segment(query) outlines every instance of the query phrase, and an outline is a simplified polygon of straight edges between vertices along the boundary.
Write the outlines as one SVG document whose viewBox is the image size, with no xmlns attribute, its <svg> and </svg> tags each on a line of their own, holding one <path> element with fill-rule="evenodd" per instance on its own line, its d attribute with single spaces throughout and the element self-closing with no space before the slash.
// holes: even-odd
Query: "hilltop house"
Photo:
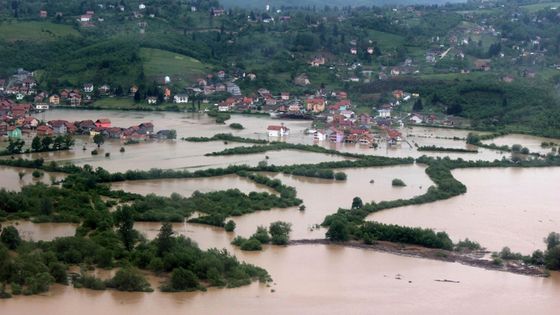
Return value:
<svg viewBox="0 0 560 315">
<path fill-rule="evenodd" d="M 267 129 L 269 138 L 270 137 L 281 137 L 288 136 L 289 134 L 289 128 L 285 127 L 284 124 L 280 124 L 282 125 L 269 125 Z"/>
</svg>

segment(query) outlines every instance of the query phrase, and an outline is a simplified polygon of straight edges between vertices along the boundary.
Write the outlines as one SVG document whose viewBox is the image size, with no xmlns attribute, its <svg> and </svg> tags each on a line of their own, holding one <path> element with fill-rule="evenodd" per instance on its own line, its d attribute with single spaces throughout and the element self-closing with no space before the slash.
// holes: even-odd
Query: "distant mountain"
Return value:
<svg viewBox="0 0 560 315">
<path fill-rule="evenodd" d="M 269 0 L 268 1 L 272 7 L 291 6 L 298 6 L 302 7 L 309 6 L 316 6 L 318 9 L 328 5 L 332 7 L 355 6 L 370 6 L 399 5 L 422 4 L 434 4 L 457 3 L 466 2 L 466 0 Z M 268 0 L 222 0 L 220 2 L 227 7 L 256 8 L 264 8 Z"/>
</svg>

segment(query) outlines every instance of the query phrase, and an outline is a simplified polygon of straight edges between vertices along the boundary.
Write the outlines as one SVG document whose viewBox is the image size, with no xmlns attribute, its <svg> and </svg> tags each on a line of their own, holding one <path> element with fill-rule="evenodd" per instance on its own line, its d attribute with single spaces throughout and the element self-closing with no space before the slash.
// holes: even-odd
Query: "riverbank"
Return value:
<svg viewBox="0 0 560 315">
<path fill-rule="evenodd" d="M 492 261 L 482 258 L 490 252 L 484 251 L 460 252 L 438 249 L 428 248 L 420 246 L 382 241 L 377 241 L 372 244 L 366 244 L 358 241 L 338 242 L 333 242 L 326 239 L 303 239 L 299 240 L 290 240 L 288 246 L 307 245 L 333 245 L 352 248 L 371 250 L 409 257 L 420 258 L 449 262 L 459 263 L 465 265 L 490 270 L 501 271 L 530 276 L 541 277 L 549 277 L 548 273 L 542 268 L 526 265 L 516 262 L 506 262 L 502 264 L 497 264 Z"/>
</svg>

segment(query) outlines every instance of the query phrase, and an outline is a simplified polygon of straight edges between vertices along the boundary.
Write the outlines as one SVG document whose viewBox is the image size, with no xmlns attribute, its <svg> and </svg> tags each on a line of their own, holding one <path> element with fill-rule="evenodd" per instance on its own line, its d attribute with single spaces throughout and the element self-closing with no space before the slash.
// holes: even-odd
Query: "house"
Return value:
<svg viewBox="0 0 560 315">
<path fill-rule="evenodd" d="M 147 96 L 147 103 L 152 105 L 157 104 L 157 101 L 158 103 L 157 97 L 153 96 L 149 96 L 148 98 Z"/>
<path fill-rule="evenodd" d="M 84 134 L 88 134 L 93 130 L 97 128 L 96 124 L 91 120 L 82 120 L 84 121 L 76 122 L 76 124 L 75 124 L 79 133 Z"/>
<path fill-rule="evenodd" d="M 340 143 L 344 141 L 344 132 L 343 132 L 340 130 L 333 128 L 330 130 L 329 139 L 331 142 Z"/>
<path fill-rule="evenodd" d="M 286 101 L 290 99 L 290 93 L 288 92 L 282 92 L 281 95 L 281 100 Z"/>
<path fill-rule="evenodd" d="M 372 47 L 368 47 L 367 49 L 367 53 L 371 55 L 374 53 L 374 48 Z"/>
<path fill-rule="evenodd" d="M 189 99 L 189 98 L 188 94 L 176 94 L 175 96 L 174 94 L 173 102 L 176 103 L 181 104 L 188 103 Z"/>
<path fill-rule="evenodd" d="M 7 132 L 8 138 L 13 139 L 21 139 L 22 137 L 22 133 L 21 129 L 15 126 L 8 126 L 7 128 Z"/>
<path fill-rule="evenodd" d="M 48 16 L 48 12 L 44 10 L 41 10 L 39 14 L 39 17 L 44 18 L 46 18 Z"/>
<path fill-rule="evenodd" d="M 307 111 L 311 111 L 317 113 L 323 112 L 327 103 L 326 99 L 321 98 L 317 98 L 313 97 L 314 98 L 310 98 L 306 99 L 306 107 Z"/>
<path fill-rule="evenodd" d="M 226 86 L 227 85 L 223 84 L 220 83 L 215 85 L 215 91 L 218 92 L 225 92 L 226 90 Z"/>
<path fill-rule="evenodd" d="M 281 137 L 288 136 L 289 134 L 289 128 L 285 127 L 283 123 L 280 125 L 269 125 L 267 128 L 269 138 L 270 137 Z"/>
<path fill-rule="evenodd" d="M 322 141 L 326 140 L 327 136 L 326 132 L 321 130 L 319 130 L 314 133 L 314 141 Z"/>
<path fill-rule="evenodd" d="M 350 49 L 350 53 L 353 55 L 357 55 L 357 48 L 353 47 Z"/>
<path fill-rule="evenodd" d="M 121 137 L 123 133 L 123 129 L 118 127 L 109 127 L 111 128 L 104 129 L 101 133 L 106 137 L 116 139 L 122 138 Z"/>
<path fill-rule="evenodd" d="M 80 20 L 80 22 L 90 22 L 90 21 L 92 17 L 92 15 L 88 14 L 83 14 L 85 15 L 81 15 Z"/>
<path fill-rule="evenodd" d="M 95 126 L 98 128 L 110 128 L 111 126 L 111 121 L 109 119 L 105 118 L 100 118 L 102 119 L 98 119 L 95 123 Z"/>
<path fill-rule="evenodd" d="M 227 83 L 226 84 L 226 91 L 234 96 L 241 96 L 241 90 L 238 85 L 237 85 L 233 83 L 229 82 Z"/>
<path fill-rule="evenodd" d="M 400 69 L 395 67 L 396 68 L 392 68 L 391 71 L 391 75 L 394 76 L 399 76 L 401 72 Z"/>
<path fill-rule="evenodd" d="M 153 134 L 154 130 L 154 126 L 152 123 L 148 122 L 146 123 L 140 123 L 142 124 L 138 125 L 137 132 L 140 134 L 144 134 L 148 135 Z"/>
<path fill-rule="evenodd" d="M 423 122 L 423 120 L 421 116 L 417 114 L 412 114 L 409 118 L 410 123 L 419 124 Z"/>
<path fill-rule="evenodd" d="M 226 11 L 222 8 L 211 8 L 211 15 L 215 17 L 217 17 L 222 16 L 225 12 Z"/>
<path fill-rule="evenodd" d="M 142 3 L 140 3 L 139 6 L 139 10 L 143 10 L 146 9 L 146 5 Z"/>
<path fill-rule="evenodd" d="M 37 136 L 51 136 L 54 134 L 53 130 L 50 126 L 46 125 L 40 125 L 42 126 L 38 126 L 36 132 L 37 130 Z"/>
<path fill-rule="evenodd" d="M 384 104 L 378 111 L 379 115 L 378 116 L 382 118 L 390 118 L 391 116 L 391 106 L 387 104 Z"/>
<path fill-rule="evenodd" d="M 306 86 L 311 84 L 309 79 L 308 78 L 307 74 L 301 74 L 294 78 L 294 84 L 301 86 Z"/>
<path fill-rule="evenodd" d="M 247 74 L 247 77 L 252 81 L 254 81 L 256 79 L 256 75 L 254 73 L 251 73 Z"/>
<path fill-rule="evenodd" d="M 134 85 L 132 85 L 129 90 L 130 92 L 130 94 L 135 94 L 138 90 L 138 86 Z"/>
<path fill-rule="evenodd" d="M 157 132 L 156 135 L 157 138 L 162 140 L 165 139 L 171 139 L 169 138 L 173 135 L 172 134 L 171 130 L 161 130 Z"/>
<path fill-rule="evenodd" d="M 311 60 L 310 65 L 313 67 L 318 67 L 325 64 L 325 58 L 321 56 L 317 57 L 315 57 Z"/>
<path fill-rule="evenodd" d="M 48 125 L 50 125 L 52 129 L 54 134 L 59 135 L 63 135 L 67 134 L 67 126 L 68 122 L 63 120 L 54 120 L 48 122 Z"/>
<path fill-rule="evenodd" d="M 85 93 L 92 93 L 94 89 L 94 85 L 91 83 L 86 83 L 85 85 L 84 83 L 83 89 Z"/>
<path fill-rule="evenodd" d="M 38 126 L 39 122 L 37 119 L 31 116 L 25 118 L 22 127 L 25 128 L 30 129 L 34 129 Z"/>
<path fill-rule="evenodd" d="M 491 69 L 490 64 L 490 60 L 486 59 L 478 59 L 474 61 L 474 66 L 476 70 L 484 71 L 488 71 Z"/>
<path fill-rule="evenodd" d="M 101 94 L 109 94 L 110 90 L 110 86 L 106 84 L 105 84 L 98 88 L 98 89 Z"/>
<path fill-rule="evenodd" d="M 402 99 L 404 95 L 404 92 L 401 90 L 394 90 L 392 93 L 393 97 L 398 100 Z"/>
</svg>

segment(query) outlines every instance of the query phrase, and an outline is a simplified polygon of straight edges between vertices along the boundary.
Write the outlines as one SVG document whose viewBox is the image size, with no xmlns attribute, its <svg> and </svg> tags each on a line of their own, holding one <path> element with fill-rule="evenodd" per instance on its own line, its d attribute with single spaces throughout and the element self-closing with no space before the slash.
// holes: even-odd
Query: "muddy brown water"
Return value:
<svg viewBox="0 0 560 315">
<path fill-rule="evenodd" d="M 389 223 L 427 227 L 445 231 L 455 240 L 469 238 L 492 250 L 499 250 L 505 246 L 528 255 L 536 249 L 545 249 L 543 238 L 550 232 L 560 230 L 560 168 L 545 168 L 519 169 L 514 168 L 462 169 L 454 170 L 452 175 L 467 186 L 467 193 L 451 199 L 422 205 L 403 207 L 380 212 L 370 215 L 367 219 Z"/>
<path fill-rule="evenodd" d="M 349 207 L 353 197 L 360 196 L 365 202 L 407 198 L 424 193 L 432 183 L 425 173 L 423 166 L 405 165 L 392 167 L 343 170 L 348 174 L 348 181 L 340 182 L 277 174 L 268 174 L 296 188 L 306 207 L 303 213 L 296 208 L 274 209 L 233 218 L 238 225 L 234 234 L 209 226 L 180 223 L 172 224 L 176 233 L 191 237 L 203 248 L 225 248 L 240 259 L 267 269 L 275 281 L 270 287 L 257 283 L 237 289 L 212 289 L 207 292 L 167 294 L 159 292 L 147 293 L 99 292 L 55 285 L 47 294 L 0 301 L 0 314 L 239 314 L 423 314 L 432 313 L 457 314 L 556 314 L 560 306 L 560 276 L 556 273 L 546 279 L 485 270 L 456 264 L 328 245 L 277 247 L 267 246 L 262 253 L 244 253 L 229 244 L 236 235 L 250 236 L 257 227 L 278 220 L 291 222 L 293 226 L 292 238 L 323 238 L 325 231 L 313 226 L 340 207 Z M 507 245 L 516 250 L 525 252 L 542 247 L 541 239 L 552 230 L 560 231 L 557 191 L 560 169 L 508 169 L 456 170 L 453 174 L 468 187 L 468 193 L 450 200 L 412 207 L 406 207 L 380 212 L 369 218 L 385 222 L 429 227 L 447 231 L 453 239 L 469 237 L 492 249 Z M 88 137 L 80 137 L 75 150 L 38 155 L 46 158 L 105 167 L 112 171 L 158 167 L 194 169 L 223 166 L 234 163 L 256 164 L 267 155 L 274 164 L 311 163 L 336 159 L 327 155 L 287 151 L 232 157 L 204 157 L 204 154 L 243 144 L 203 143 L 186 143 L 179 141 L 165 141 L 127 146 L 125 154 L 119 155 L 120 141 L 108 141 L 103 147 L 103 152 L 111 152 L 111 158 L 89 154 L 95 147 Z M 228 123 L 237 122 L 246 126 L 245 130 L 233 131 L 227 125 L 219 126 L 206 116 L 195 114 L 63 110 L 46 112 L 45 119 L 82 120 L 109 117 L 115 125 L 125 127 L 147 121 L 153 122 L 158 129 L 176 128 L 179 137 L 212 135 L 219 132 L 229 132 L 242 136 L 265 139 L 266 125 L 280 123 L 272 119 L 233 115 Z M 152 193 L 167 195 L 174 191 L 188 196 L 195 190 L 208 191 L 236 187 L 243 191 L 268 190 L 233 176 L 214 178 L 125 182 L 113 187 L 143 194 Z M 367 154 L 394 156 L 446 155 L 472 159 L 499 159 L 503 154 L 483 149 L 477 155 L 429 153 L 418 152 L 406 145 L 375 150 L 354 145 L 322 143 L 325 147 Z M 466 137 L 467 131 L 415 127 L 402 132 L 411 143 L 463 148 L 464 141 L 437 138 Z M 64 224 L 35 224 L 20 222 L 17 227 L 26 239 L 51 239 L 74 234 L 75 226 Z M 303 133 L 310 123 L 286 121 L 291 133 L 287 141 L 298 143 L 312 143 L 311 137 Z M 0 169 L 2 187 L 17 190 L 20 186 L 17 170 Z M 160 223 L 143 223 L 134 226 L 149 238 L 157 236 Z M 392 178 L 401 178 L 408 186 L 400 188 L 390 186 Z M 444 279 L 455 280 L 461 283 L 436 282 Z M 537 138 L 526 144 L 542 142 Z M 503 141 L 520 141 L 516 138 Z M 81 151 L 85 142 L 87 150 Z"/>
</svg>

